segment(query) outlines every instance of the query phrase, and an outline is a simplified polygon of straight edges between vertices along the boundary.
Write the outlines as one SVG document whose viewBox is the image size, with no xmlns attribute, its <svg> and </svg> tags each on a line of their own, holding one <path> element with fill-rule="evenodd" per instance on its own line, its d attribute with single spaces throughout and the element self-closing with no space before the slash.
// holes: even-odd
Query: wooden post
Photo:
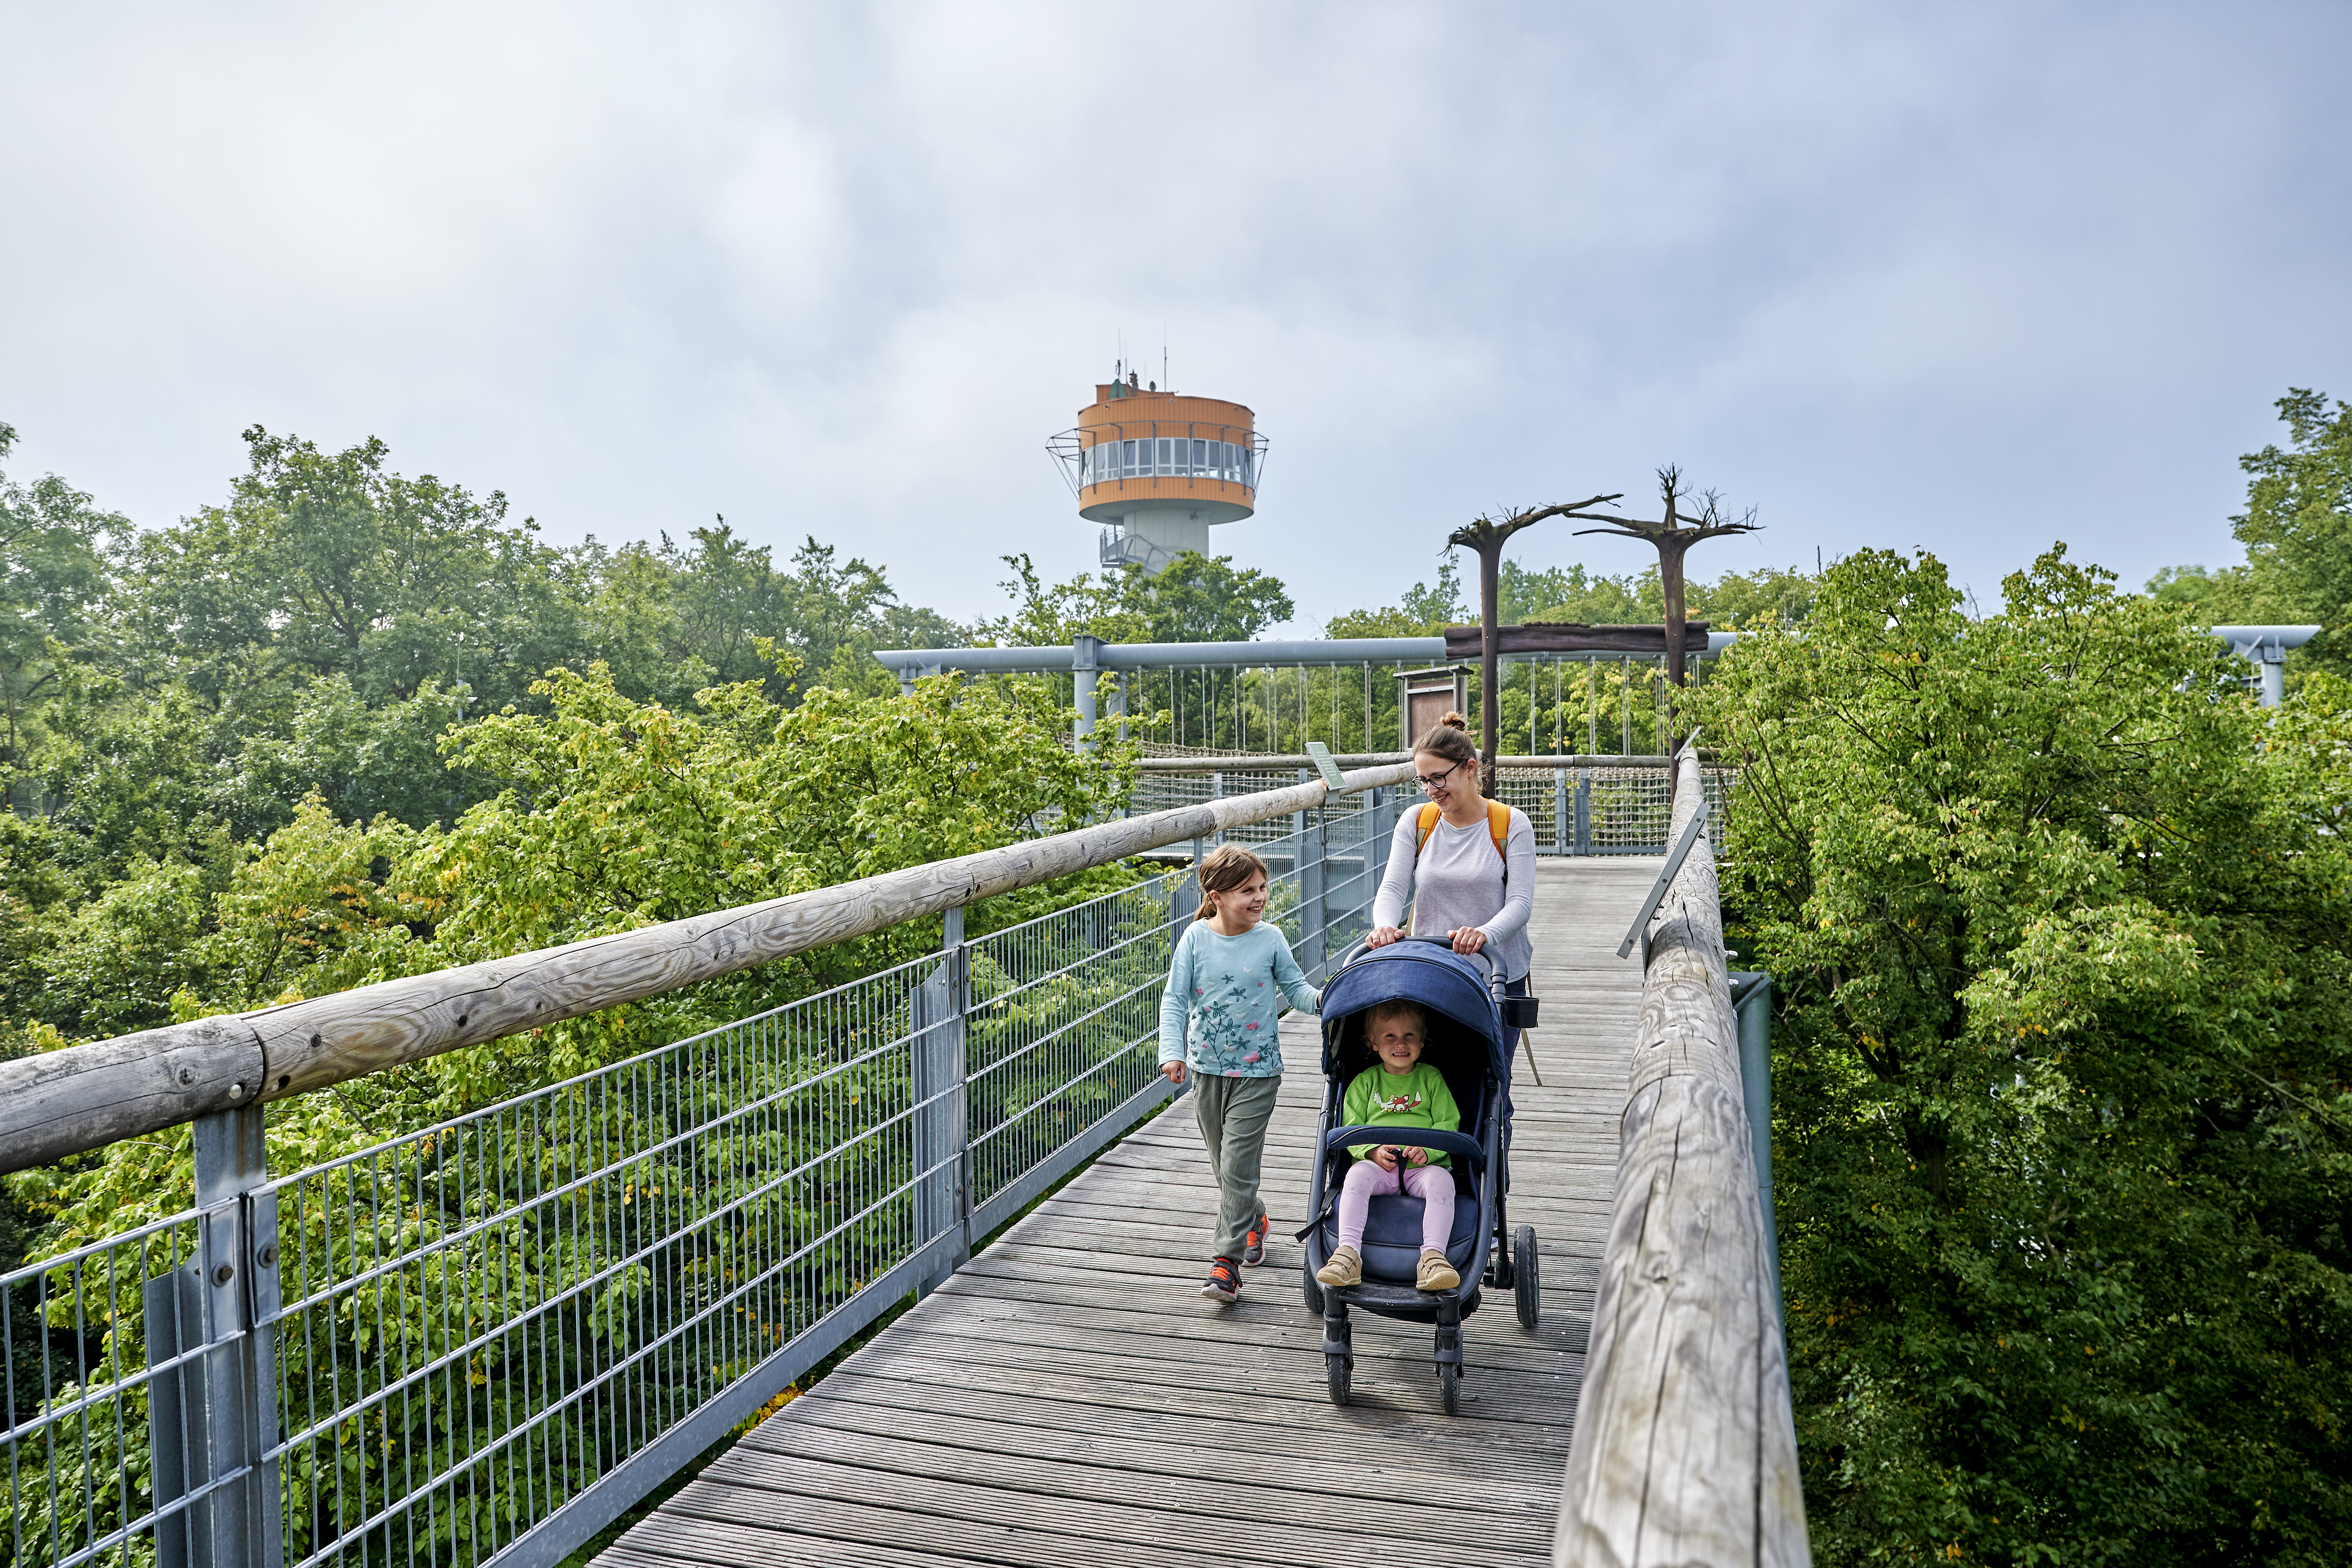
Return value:
<svg viewBox="0 0 2352 1568">
<path fill-rule="evenodd" d="M 1553 1551 L 1557 1568 L 1598 1564 L 1791 1568 L 1810 1563 L 1787 1374 L 1767 1255 L 1727 982 L 1712 843 L 1700 841 L 1670 887 L 1650 936 L 1642 1017 L 1621 1133 L 1617 1181 Z M 1685 756 L 1673 831 L 1706 805 L 1696 756 Z"/>
</svg>

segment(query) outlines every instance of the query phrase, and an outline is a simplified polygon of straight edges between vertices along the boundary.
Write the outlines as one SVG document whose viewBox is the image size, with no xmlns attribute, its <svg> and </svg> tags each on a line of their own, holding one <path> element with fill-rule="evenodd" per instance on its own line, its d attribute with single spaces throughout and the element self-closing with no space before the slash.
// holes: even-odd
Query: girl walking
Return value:
<svg viewBox="0 0 2352 1568">
<path fill-rule="evenodd" d="M 1258 1192 L 1264 1142 L 1283 1071 L 1276 1026 L 1282 1001 L 1305 1013 L 1317 1011 L 1319 993 L 1307 984 L 1278 929 L 1262 921 L 1269 882 L 1264 861 L 1244 848 L 1228 844 L 1204 857 L 1198 870 L 1202 903 L 1177 942 L 1162 1001 L 1160 1037 L 1160 1069 L 1175 1085 L 1192 1081 L 1196 1120 L 1220 1190 L 1214 1250 L 1201 1294 L 1227 1302 L 1239 1299 L 1242 1266 L 1262 1263 L 1268 1219 Z"/>
</svg>

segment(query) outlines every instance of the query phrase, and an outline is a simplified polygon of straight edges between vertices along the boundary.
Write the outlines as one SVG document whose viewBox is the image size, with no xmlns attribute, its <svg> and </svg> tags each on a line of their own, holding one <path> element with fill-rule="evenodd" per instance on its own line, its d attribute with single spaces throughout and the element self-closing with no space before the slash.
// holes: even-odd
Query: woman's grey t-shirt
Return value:
<svg viewBox="0 0 2352 1568">
<path fill-rule="evenodd" d="M 1401 925 L 1409 890 L 1412 896 L 1412 936 L 1442 936 L 1454 929 L 1474 925 L 1486 933 L 1489 950 L 1507 981 L 1525 978 L 1532 965 L 1531 943 L 1526 929 L 1531 912 L 1535 858 L 1531 823 L 1524 812 L 1513 806 L 1503 857 L 1498 857 L 1486 819 L 1460 828 L 1439 818 L 1416 859 L 1419 812 L 1408 808 L 1397 825 L 1384 877 L 1374 903 L 1375 925 Z"/>
</svg>

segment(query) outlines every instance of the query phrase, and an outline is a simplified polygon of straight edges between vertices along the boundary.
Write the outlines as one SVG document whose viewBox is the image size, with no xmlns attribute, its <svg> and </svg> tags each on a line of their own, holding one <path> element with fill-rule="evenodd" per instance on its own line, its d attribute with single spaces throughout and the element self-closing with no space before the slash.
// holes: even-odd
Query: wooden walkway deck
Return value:
<svg viewBox="0 0 2352 1568">
<path fill-rule="evenodd" d="M 1190 1568 L 1223 1559 L 1265 1563 L 1379 1562 L 1402 1552 L 1464 1564 L 1548 1563 L 1616 1161 L 1616 1130 L 1640 1003 L 1641 972 L 1614 950 L 1661 862 L 1646 858 L 1540 861 L 1534 937 L 1545 1026 L 1532 1037 L 1540 1088 L 1519 1058 L 1510 1218 L 1536 1226 L 1543 1250 L 1544 1318 L 1535 1337 L 1520 1331 L 1505 1295 L 1467 1321 L 1464 1416 L 1443 1415 L 1426 1329 L 1356 1313 L 1355 1405 L 1342 1411 L 1327 1403 L 1317 1321 L 1304 1308 L 1297 1265 L 1317 1086 L 1311 1023 L 1284 1029 L 1289 1073 L 1268 1143 L 1265 1190 L 1276 1225 L 1267 1261 L 1233 1308 L 1202 1300 L 1213 1191 L 1188 1106 L 1180 1103 L 1108 1152 L 804 1395 L 757 1428 L 598 1559 L 607 1568 L 673 1568 L 683 1562 L 766 1568 L 851 1564 L 936 1568 L 979 1563 Z"/>
</svg>

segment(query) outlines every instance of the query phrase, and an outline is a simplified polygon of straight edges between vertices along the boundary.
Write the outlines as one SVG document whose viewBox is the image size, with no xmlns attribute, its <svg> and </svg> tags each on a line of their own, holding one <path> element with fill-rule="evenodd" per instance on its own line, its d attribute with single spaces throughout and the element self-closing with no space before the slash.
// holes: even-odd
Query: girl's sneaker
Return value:
<svg viewBox="0 0 2352 1568">
<path fill-rule="evenodd" d="M 1317 1271 L 1315 1278 L 1321 1284 L 1336 1288 L 1350 1287 L 1361 1283 L 1361 1257 L 1355 1247 L 1339 1246 L 1324 1267 Z"/>
<path fill-rule="evenodd" d="M 1202 1296 L 1229 1302 L 1237 1301 L 1241 1289 L 1239 1268 L 1234 1259 L 1221 1256 L 1213 1259 L 1209 1274 L 1200 1290 Z"/>
<path fill-rule="evenodd" d="M 1242 1261 L 1246 1266 L 1261 1266 L 1265 1260 L 1265 1246 L 1270 1223 L 1269 1216 L 1262 1210 L 1259 1215 L 1245 1234 Z"/>
<path fill-rule="evenodd" d="M 1460 1285 L 1460 1277 L 1443 1253 L 1426 1248 L 1421 1254 L 1417 1269 L 1416 1288 L 1423 1291 L 1434 1291 L 1453 1289 Z"/>
</svg>

